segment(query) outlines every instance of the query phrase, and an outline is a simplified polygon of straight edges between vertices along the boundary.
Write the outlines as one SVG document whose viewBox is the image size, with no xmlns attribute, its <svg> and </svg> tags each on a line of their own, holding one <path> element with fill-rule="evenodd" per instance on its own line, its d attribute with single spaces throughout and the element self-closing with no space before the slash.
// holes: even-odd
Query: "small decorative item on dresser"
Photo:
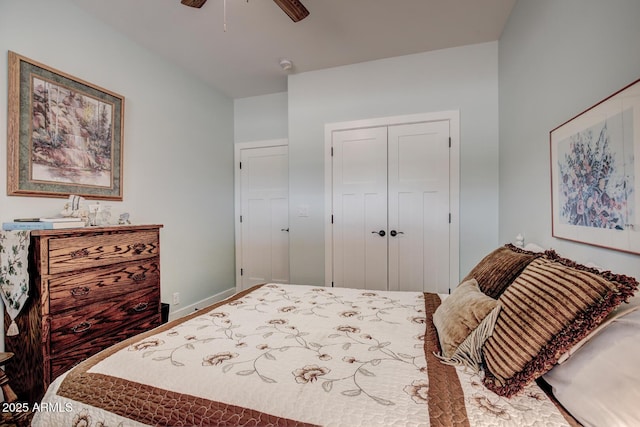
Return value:
<svg viewBox="0 0 640 427">
<path fill-rule="evenodd" d="M 130 214 L 125 212 L 125 213 L 120 214 L 118 222 L 118 224 L 122 225 L 125 224 L 131 224 L 130 219 Z"/>
<path fill-rule="evenodd" d="M 111 215 L 111 206 L 107 205 L 101 205 L 98 201 L 97 203 L 89 205 L 88 210 L 88 225 L 93 226 L 106 226 L 110 225 Z"/>
<path fill-rule="evenodd" d="M 100 210 L 98 212 L 98 224 L 101 226 L 106 226 L 110 225 L 111 215 L 111 206 L 105 205 L 101 206 Z"/>
<path fill-rule="evenodd" d="M 99 225 L 98 222 L 98 213 L 100 209 L 100 206 L 97 202 L 96 204 L 92 204 L 88 206 L 88 225 L 91 226 L 95 226 Z"/>
<path fill-rule="evenodd" d="M 83 197 L 75 195 L 70 195 L 61 212 L 62 217 L 75 217 L 81 219 L 86 219 L 87 215 L 87 210 L 85 206 L 85 200 Z"/>
</svg>

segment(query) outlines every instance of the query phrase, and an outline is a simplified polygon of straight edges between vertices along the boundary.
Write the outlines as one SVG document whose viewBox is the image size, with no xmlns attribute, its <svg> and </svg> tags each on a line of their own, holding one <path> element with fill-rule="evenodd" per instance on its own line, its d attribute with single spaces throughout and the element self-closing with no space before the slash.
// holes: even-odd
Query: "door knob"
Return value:
<svg viewBox="0 0 640 427">
<path fill-rule="evenodd" d="M 382 237 L 384 237 L 386 234 L 387 233 L 383 230 L 379 230 L 381 231 L 372 231 L 372 234 L 377 234 Z"/>
<path fill-rule="evenodd" d="M 281 231 L 289 232 L 289 228 L 285 228 L 287 229 L 281 229 Z"/>
<path fill-rule="evenodd" d="M 397 231 L 395 230 L 391 230 L 390 233 L 390 235 L 394 237 L 399 234 L 404 234 L 404 232 Z"/>
</svg>

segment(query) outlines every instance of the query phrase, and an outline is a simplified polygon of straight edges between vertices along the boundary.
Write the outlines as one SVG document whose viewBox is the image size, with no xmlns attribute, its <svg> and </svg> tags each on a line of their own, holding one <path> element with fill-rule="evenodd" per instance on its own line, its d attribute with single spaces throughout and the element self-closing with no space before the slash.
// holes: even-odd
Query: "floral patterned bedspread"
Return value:
<svg viewBox="0 0 640 427">
<path fill-rule="evenodd" d="M 53 383 L 44 399 L 48 410 L 35 413 L 34 426 L 163 425 L 225 425 L 438 426 L 564 426 L 570 424 L 545 393 L 534 384 L 514 398 L 504 399 L 485 389 L 479 377 L 464 370 L 440 363 L 433 353 L 439 351 L 436 332 L 430 318 L 442 299 L 438 295 L 413 292 L 383 292 L 295 285 L 267 284 L 251 289 L 196 313 L 119 344 L 87 360 Z"/>
</svg>

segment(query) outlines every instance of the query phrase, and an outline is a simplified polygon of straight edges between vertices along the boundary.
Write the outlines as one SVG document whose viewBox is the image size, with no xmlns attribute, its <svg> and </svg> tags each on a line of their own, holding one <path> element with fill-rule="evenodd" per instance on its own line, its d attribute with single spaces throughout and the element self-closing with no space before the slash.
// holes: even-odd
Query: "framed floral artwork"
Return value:
<svg viewBox="0 0 640 427">
<path fill-rule="evenodd" d="M 552 209 L 552 233 L 554 237 L 634 253 L 640 253 L 640 223 L 638 219 L 638 209 L 640 202 L 637 192 L 640 186 L 640 79 L 554 129 L 550 133 Z"/>
<path fill-rule="evenodd" d="M 10 51 L 8 55 L 8 144 L 7 190 L 9 195 L 22 196 L 67 197 L 71 194 L 79 195 L 90 199 L 123 200 L 122 185 L 124 97 Z"/>
</svg>

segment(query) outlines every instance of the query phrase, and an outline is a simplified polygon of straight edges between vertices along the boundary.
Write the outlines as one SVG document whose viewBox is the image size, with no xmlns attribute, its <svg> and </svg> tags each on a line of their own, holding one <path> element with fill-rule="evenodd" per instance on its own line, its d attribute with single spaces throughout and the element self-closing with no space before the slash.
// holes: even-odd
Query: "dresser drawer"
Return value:
<svg viewBox="0 0 640 427">
<path fill-rule="evenodd" d="M 78 309 L 51 316 L 50 351 L 52 356 L 67 351 L 71 348 L 93 340 L 99 340 L 101 336 L 110 335 L 127 328 L 129 324 L 140 321 L 150 316 L 158 316 L 160 307 L 160 293 L 158 288 L 149 287 L 103 302 L 88 305 Z"/>
<path fill-rule="evenodd" d="M 110 346 L 138 334 L 149 330 L 161 324 L 159 313 L 144 319 L 136 323 L 129 324 L 109 335 L 76 346 L 74 345 L 70 350 L 55 356 L 50 360 L 51 380 L 52 381 L 66 371 L 92 355 L 97 353 Z"/>
<path fill-rule="evenodd" d="M 73 274 L 59 275 L 49 280 L 50 306 L 50 314 L 57 314 L 66 310 L 79 308 L 87 305 L 105 301 L 146 288 L 157 288 L 160 280 L 159 259 L 155 257 L 150 259 L 106 267 Z"/>
<path fill-rule="evenodd" d="M 53 238 L 49 240 L 48 253 L 48 270 L 45 274 L 53 274 L 93 267 L 103 266 L 117 263 L 147 258 L 158 255 L 159 251 L 159 242 L 158 233 L 153 231 L 129 233 L 128 232 L 108 234 L 88 235 Z"/>
</svg>

